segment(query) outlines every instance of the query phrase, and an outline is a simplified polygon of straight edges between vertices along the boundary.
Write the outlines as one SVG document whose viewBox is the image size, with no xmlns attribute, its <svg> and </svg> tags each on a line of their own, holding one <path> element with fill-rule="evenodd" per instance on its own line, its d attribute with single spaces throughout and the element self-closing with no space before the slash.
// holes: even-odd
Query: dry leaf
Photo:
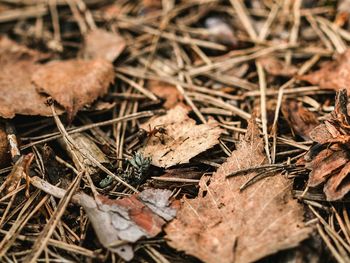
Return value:
<svg viewBox="0 0 350 263">
<path fill-rule="evenodd" d="M 82 52 L 83 57 L 87 59 L 104 59 L 108 61 L 112 62 L 121 54 L 124 49 L 126 44 L 124 39 L 120 35 L 116 33 L 110 32 L 100 29 L 96 29 L 89 32 L 85 35 L 84 46 Z"/>
<path fill-rule="evenodd" d="M 314 113 L 311 112 L 301 105 L 303 104 L 293 100 L 286 100 L 282 106 L 282 112 L 287 121 L 294 132 L 306 140 L 309 140 L 310 138 L 309 134 L 319 123 Z"/>
<path fill-rule="evenodd" d="M 33 74 L 32 79 L 39 91 L 49 95 L 67 110 L 68 116 L 71 121 L 77 112 L 84 106 L 91 103 L 99 97 L 106 93 L 110 84 L 114 81 L 114 72 L 113 65 L 109 62 L 99 59 L 87 61 L 81 60 L 53 61 L 41 67 Z"/>
<path fill-rule="evenodd" d="M 148 88 L 152 93 L 161 98 L 165 100 L 165 103 L 163 104 L 164 108 L 169 109 L 170 109 L 183 102 L 183 97 L 181 93 L 177 90 L 175 86 L 167 83 L 155 80 L 152 80 L 148 81 Z"/>
<path fill-rule="evenodd" d="M 337 91 L 343 89 L 347 89 L 347 93 L 350 94 L 350 48 L 346 52 L 338 56 L 335 61 L 332 61 L 324 63 L 319 70 L 303 76 L 300 76 L 299 79 L 306 81 L 314 85 L 318 85 L 321 89 L 329 89 Z"/>
<path fill-rule="evenodd" d="M 335 109 L 331 114 L 330 118 L 318 126 L 310 133 L 310 136 L 316 143 L 304 157 L 306 167 L 311 170 L 307 186 L 314 187 L 324 183 L 324 192 L 328 201 L 338 200 L 344 197 L 350 190 L 350 184 L 348 179 L 350 168 L 350 157 L 348 153 L 348 149 L 350 141 L 350 117 L 347 110 L 348 102 L 347 91 L 344 89 L 337 93 Z"/>
<path fill-rule="evenodd" d="M 17 114 L 51 116 L 51 111 L 45 104 L 46 98 L 42 96 L 36 91 L 35 87 L 31 82 L 31 75 L 41 66 L 35 63 L 35 61 L 46 56 L 46 55 L 18 44 L 4 37 L 0 37 L 0 116 L 7 118 L 13 118 Z"/>
<path fill-rule="evenodd" d="M 167 114 L 163 116 L 153 118 L 141 126 L 144 130 L 149 131 L 160 128 L 165 130 L 165 132 L 158 135 L 156 134 L 150 137 L 145 148 L 142 152 L 144 156 L 152 158 L 152 164 L 159 167 L 167 168 L 174 165 L 188 163 L 191 158 L 219 143 L 218 139 L 222 131 L 218 126 L 218 122 L 211 120 L 206 124 L 196 125 L 195 120 L 188 117 L 188 111 L 180 105 L 166 112 Z"/>
<path fill-rule="evenodd" d="M 246 137 L 237 144 L 237 148 L 228 159 L 211 178 L 208 187 L 205 182 L 205 178 L 201 178 L 199 196 L 195 199 L 190 200 L 183 198 L 182 205 L 175 219 L 165 228 L 166 236 L 169 245 L 197 257 L 205 262 L 238 263 L 252 262 L 279 251 L 297 246 L 303 240 L 308 237 L 312 230 L 303 224 L 303 207 L 291 196 L 292 182 L 280 174 L 259 181 L 242 192 L 238 189 L 254 174 L 226 179 L 227 175 L 238 170 L 258 166 L 266 162 L 263 140 L 259 136 L 259 131 L 255 123 L 250 123 Z"/>
<path fill-rule="evenodd" d="M 296 74 L 298 70 L 296 66 L 286 64 L 285 62 L 278 59 L 272 56 L 266 56 L 258 59 L 258 60 L 264 68 L 268 73 L 274 76 L 284 76 L 288 77 L 292 76 Z"/>
<path fill-rule="evenodd" d="M 133 243 L 143 237 L 151 238 L 160 233 L 164 224 L 175 217 L 177 208 L 177 201 L 170 203 L 171 191 L 159 189 L 147 189 L 142 192 L 120 199 L 113 200 L 99 194 L 95 199 L 82 192 L 76 194 L 72 197 L 72 201 L 82 206 L 86 212 L 89 218 L 99 240 L 104 247 L 119 255 L 125 260 L 130 261 L 133 257 L 133 252 L 132 247 L 129 243 Z M 58 198 L 62 198 L 65 194 L 65 190 L 52 185 L 36 176 L 30 179 L 31 184 L 40 189 Z"/>
</svg>

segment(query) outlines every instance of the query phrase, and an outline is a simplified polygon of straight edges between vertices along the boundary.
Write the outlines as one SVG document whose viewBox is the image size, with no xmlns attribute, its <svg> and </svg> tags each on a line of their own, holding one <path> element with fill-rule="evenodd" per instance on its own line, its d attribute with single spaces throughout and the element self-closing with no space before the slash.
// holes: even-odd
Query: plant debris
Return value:
<svg viewBox="0 0 350 263">
<path fill-rule="evenodd" d="M 337 92 L 336 104 L 335 108 L 330 117 L 322 124 L 318 126 L 311 132 L 312 138 L 317 144 L 313 146 L 304 158 L 307 162 L 306 165 L 311 171 L 308 182 L 308 186 L 315 187 L 323 183 L 324 183 L 324 191 L 328 200 L 331 201 L 338 200 L 344 197 L 350 190 L 350 185 L 346 180 L 349 170 L 349 162 L 350 160 L 347 149 L 347 145 L 350 139 L 350 133 L 349 129 L 350 125 L 350 117 L 347 109 L 348 101 L 347 92 L 345 89 Z"/>
<path fill-rule="evenodd" d="M 321 89 L 331 89 L 337 91 L 344 89 L 347 89 L 348 94 L 350 94 L 350 89 L 349 91 L 350 83 L 350 50 L 346 50 L 343 54 L 338 55 L 334 61 L 330 61 L 323 64 L 319 70 L 303 76 L 300 76 L 299 79 L 306 81 L 314 85 L 318 85 Z"/>
<path fill-rule="evenodd" d="M 104 59 L 108 61 L 112 62 L 121 54 L 125 47 L 125 40 L 121 36 L 116 33 L 106 31 L 101 29 L 97 29 L 86 33 L 84 41 L 84 46 L 82 52 L 83 58 L 90 59 Z"/>
<path fill-rule="evenodd" d="M 99 239 L 103 246 L 121 256 L 123 259 L 128 261 L 132 259 L 134 255 L 132 247 L 129 243 L 133 243 L 143 237 L 154 237 L 162 231 L 162 226 L 176 215 L 176 201 L 173 206 L 170 206 L 171 191 L 156 189 L 147 189 L 140 193 L 123 199 L 113 200 L 101 195 L 96 196 L 95 199 L 83 193 L 79 193 L 72 196 L 72 200 L 83 207 L 86 212 Z M 37 177 L 30 178 L 30 182 L 36 187 L 56 197 L 61 198 L 65 195 L 65 191 L 48 183 Z"/>
<path fill-rule="evenodd" d="M 210 184 L 208 185 L 207 178 L 203 177 L 200 183 L 200 191 L 198 197 L 192 200 L 184 198 L 180 209 L 176 217 L 165 229 L 169 245 L 199 258 L 205 262 L 217 262 L 218 258 L 223 262 L 253 262 L 281 250 L 294 247 L 309 236 L 312 230 L 303 223 L 304 208 L 291 196 L 292 184 L 284 175 L 275 174 L 254 184 L 243 191 L 239 189 L 241 185 L 255 175 L 254 172 L 241 177 L 225 178 L 229 174 L 238 170 L 261 165 L 266 162 L 263 139 L 259 138 L 259 130 L 252 120 L 246 135 L 237 145 L 237 149 L 232 154 L 210 179 Z"/>
<path fill-rule="evenodd" d="M 114 80 L 114 72 L 112 64 L 104 60 L 97 59 L 88 61 L 80 60 L 53 61 L 35 71 L 32 77 L 32 81 L 37 87 L 39 91 L 49 95 L 67 110 L 69 120 L 72 120 L 76 113 L 87 104 L 91 103 L 106 93 L 110 85 Z"/>
<path fill-rule="evenodd" d="M 191 158 L 219 143 L 218 139 L 222 131 L 214 120 L 211 120 L 206 124 L 195 125 L 195 120 L 188 118 L 188 110 L 187 110 L 181 106 L 176 106 L 175 108 L 168 111 L 166 115 L 154 118 L 143 124 L 141 128 L 150 132 L 155 129 L 163 128 L 164 132 L 159 134 L 151 135 L 148 140 L 146 145 L 142 153 L 147 157 L 151 157 L 153 165 L 160 167 L 167 168 L 174 165 L 188 163 Z"/>
</svg>

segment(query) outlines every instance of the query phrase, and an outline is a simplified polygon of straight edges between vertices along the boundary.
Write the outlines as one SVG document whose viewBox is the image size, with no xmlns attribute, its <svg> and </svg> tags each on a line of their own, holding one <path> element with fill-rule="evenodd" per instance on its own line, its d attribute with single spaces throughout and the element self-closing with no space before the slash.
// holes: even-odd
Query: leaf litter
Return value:
<svg viewBox="0 0 350 263">
<path fill-rule="evenodd" d="M 304 209 L 291 195 L 292 186 L 290 181 L 281 174 L 276 174 L 249 187 L 241 193 L 240 186 L 255 174 L 253 173 L 240 177 L 225 178 L 226 176 L 238 170 L 263 165 L 266 161 L 263 139 L 259 137 L 259 131 L 255 123 L 251 122 L 246 135 L 237 145 L 237 149 L 232 154 L 210 179 L 211 184 L 207 185 L 206 178 L 201 178 L 199 194 L 197 198 L 192 200 L 184 198 L 177 216 L 165 229 L 167 239 L 170 245 L 189 254 L 196 256 L 205 262 L 217 262 L 219 257 L 221 262 L 253 262 L 281 250 L 294 247 L 309 236 L 313 229 L 304 225 Z"/>
<path fill-rule="evenodd" d="M 348 136 L 349 120 L 347 96 L 348 91 L 349 19 L 346 2 L 288 1 L 282 4 L 265 1 L 112 1 L 96 0 L 80 1 L 27 1 L 15 0 L 1 3 L 0 72 L 0 125 L 6 129 L 0 135 L 0 261 L 105 262 L 214 262 L 334 262 L 349 262 L 350 240 L 348 207 L 349 177 Z M 334 91 L 340 91 L 334 101 Z"/>
</svg>

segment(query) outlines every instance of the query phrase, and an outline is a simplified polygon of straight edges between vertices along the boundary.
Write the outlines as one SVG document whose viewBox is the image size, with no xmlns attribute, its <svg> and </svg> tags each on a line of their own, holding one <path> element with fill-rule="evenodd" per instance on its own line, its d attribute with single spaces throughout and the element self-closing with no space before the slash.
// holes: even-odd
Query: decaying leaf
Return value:
<svg viewBox="0 0 350 263">
<path fill-rule="evenodd" d="M 258 60 L 264 68 L 268 73 L 274 76 L 284 76 L 288 77 L 292 76 L 296 74 L 298 70 L 296 66 L 292 65 L 289 65 L 273 56 L 265 56 L 258 59 Z"/>
<path fill-rule="evenodd" d="M 347 111 L 348 100 L 347 95 L 347 91 L 344 89 L 337 93 L 335 109 L 328 120 L 314 128 L 313 132 L 310 132 L 310 136 L 317 144 L 314 145 L 304 157 L 304 161 L 306 161 L 306 167 L 311 170 L 307 186 L 314 187 L 324 183 L 324 190 L 327 200 L 330 201 L 338 200 L 344 197 L 350 190 L 349 175 L 349 170 L 350 156 L 348 153 L 348 149 L 350 141 L 350 117 Z"/>
<path fill-rule="evenodd" d="M 116 33 L 110 32 L 100 29 L 95 29 L 86 34 L 84 41 L 84 46 L 82 52 L 83 57 L 87 59 L 104 59 L 108 61 L 112 62 L 121 54 L 124 49 L 126 44 L 124 39 Z"/>
<path fill-rule="evenodd" d="M 113 65 L 105 60 L 96 59 L 87 61 L 81 60 L 53 61 L 40 68 L 33 74 L 32 79 L 39 91 L 49 95 L 67 110 L 69 119 L 71 120 L 79 110 L 87 104 L 91 103 L 99 97 L 106 93 L 110 84 L 114 81 L 114 72 Z"/>
<path fill-rule="evenodd" d="M 176 216 L 176 203 L 170 204 L 171 191 L 158 189 L 147 189 L 140 193 L 129 196 L 121 199 L 113 200 L 99 194 L 95 199 L 82 192 L 74 195 L 72 201 L 82 206 L 86 212 L 89 218 L 97 236 L 102 245 L 120 256 L 125 260 L 130 261 L 133 257 L 133 250 L 131 244 L 143 237 L 151 238 L 160 233 L 164 224 Z M 31 178 L 31 184 L 40 189 L 58 198 L 62 198 L 65 192 L 63 189 L 56 187 L 37 177 Z"/>
<path fill-rule="evenodd" d="M 336 60 L 324 63 L 319 70 L 303 76 L 300 76 L 299 79 L 306 81 L 314 85 L 318 85 L 321 89 L 329 89 L 337 91 L 343 89 L 347 89 L 348 94 L 350 94 L 350 48 L 346 52 L 338 56 Z"/>
<path fill-rule="evenodd" d="M 226 262 L 231 263 L 252 262 L 284 249 L 295 247 L 303 240 L 308 237 L 312 230 L 303 224 L 303 207 L 291 196 L 292 182 L 280 174 L 258 181 L 243 191 L 239 190 L 240 186 L 255 174 L 253 172 L 247 175 L 228 178 L 225 177 L 235 171 L 260 165 L 266 162 L 263 140 L 259 136 L 259 130 L 253 121 L 249 126 L 245 139 L 241 140 L 236 149 L 228 159 L 211 178 L 209 187 L 205 182 L 205 178 L 201 178 L 199 196 L 195 199 L 190 200 L 185 198 L 182 201 L 182 205 L 175 219 L 165 228 L 166 236 L 169 245 L 197 257 L 205 262 Z"/>
<path fill-rule="evenodd" d="M 151 80 L 149 81 L 148 82 L 148 89 L 153 93 L 159 97 L 165 100 L 165 102 L 163 105 L 166 109 L 170 109 L 183 102 L 183 97 L 181 93 L 177 90 L 175 86 L 170 84 L 159 81 Z"/>
<path fill-rule="evenodd" d="M 31 82 L 31 76 L 40 66 L 35 63 L 38 59 L 45 57 L 45 55 L 41 53 L 23 46 L 19 45 L 12 41 L 4 37 L 0 37 L 0 116 L 7 118 L 13 118 L 17 114 L 51 116 L 51 111 L 45 104 L 46 98 L 42 96 L 36 91 L 35 87 Z"/>
<path fill-rule="evenodd" d="M 319 124 L 315 114 L 306 109 L 302 104 L 294 100 L 286 100 L 282 105 L 282 112 L 287 121 L 294 132 L 306 140 L 310 139 L 309 133 Z"/>
<path fill-rule="evenodd" d="M 206 124 L 196 125 L 195 120 L 188 117 L 188 110 L 181 106 L 177 106 L 167 112 L 167 114 L 163 116 L 153 118 L 140 127 L 151 133 L 152 130 L 161 128 L 164 131 L 150 136 L 146 146 L 143 151 L 143 155 L 152 159 L 152 164 L 159 167 L 167 168 L 174 165 L 186 163 L 193 157 L 217 144 L 220 135 L 222 131 L 218 126 L 218 122 L 211 120 Z"/>
</svg>

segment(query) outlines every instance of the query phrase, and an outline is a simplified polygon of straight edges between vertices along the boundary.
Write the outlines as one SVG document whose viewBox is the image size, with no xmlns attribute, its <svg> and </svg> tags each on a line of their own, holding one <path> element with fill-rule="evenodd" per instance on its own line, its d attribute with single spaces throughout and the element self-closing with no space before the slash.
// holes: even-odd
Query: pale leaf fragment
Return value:
<svg viewBox="0 0 350 263">
<path fill-rule="evenodd" d="M 148 141 L 146 146 L 143 151 L 143 155 L 152 158 L 152 164 L 159 167 L 167 168 L 174 165 L 188 163 L 190 159 L 219 143 L 219 137 L 222 131 L 218 126 L 218 122 L 211 120 L 206 124 L 196 125 L 195 120 L 188 117 L 188 110 L 181 106 L 176 106 L 176 107 L 168 111 L 166 115 L 154 118 L 140 126 L 147 131 L 160 128 L 165 129 L 165 133 L 151 136 Z"/>
<path fill-rule="evenodd" d="M 86 105 L 91 103 L 107 92 L 109 86 L 114 80 L 114 75 L 115 77 L 113 66 L 110 62 L 99 59 L 86 61 L 81 60 L 53 61 L 41 67 L 33 74 L 32 79 L 37 87 L 38 91 L 49 95 L 67 110 L 70 121 L 80 109 Z"/>
<path fill-rule="evenodd" d="M 96 29 L 89 32 L 85 35 L 84 46 L 82 52 L 83 57 L 89 59 L 104 59 L 108 61 L 112 62 L 121 54 L 124 49 L 126 45 L 125 41 L 120 35 L 116 33 L 110 32 L 100 29 Z"/>
<path fill-rule="evenodd" d="M 159 234 L 162 230 L 162 228 L 167 221 L 172 219 L 176 215 L 177 205 L 176 201 L 170 202 L 171 191 L 158 189 L 146 189 L 143 192 L 119 199 L 110 199 L 105 196 L 99 195 L 95 199 L 82 192 L 73 195 L 72 201 L 82 206 L 86 212 L 89 218 L 99 240 L 103 246 L 128 261 L 132 259 L 134 255 L 131 244 L 143 237 L 150 238 Z M 62 198 L 65 194 L 65 190 L 52 185 L 38 177 L 32 177 L 30 181 L 32 185 L 58 198 Z"/>
<path fill-rule="evenodd" d="M 206 178 L 201 179 L 199 196 L 195 199 L 190 200 L 185 198 L 182 201 L 182 206 L 174 220 L 165 228 L 166 236 L 169 245 L 188 254 L 195 256 L 205 262 L 216 262 L 229 263 L 233 262 L 238 263 L 252 262 L 284 249 L 295 247 L 311 233 L 312 229 L 305 226 L 303 222 L 303 207 L 291 196 L 292 182 L 280 174 L 259 181 L 240 193 L 239 187 L 255 174 L 244 176 L 239 176 L 226 179 L 227 175 L 238 170 L 261 165 L 266 161 L 264 153 L 264 145 L 256 126 L 251 124 L 245 139 L 238 144 L 237 148 L 227 160 L 212 177 L 209 187 L 205 182 Z"/>
</svg>

